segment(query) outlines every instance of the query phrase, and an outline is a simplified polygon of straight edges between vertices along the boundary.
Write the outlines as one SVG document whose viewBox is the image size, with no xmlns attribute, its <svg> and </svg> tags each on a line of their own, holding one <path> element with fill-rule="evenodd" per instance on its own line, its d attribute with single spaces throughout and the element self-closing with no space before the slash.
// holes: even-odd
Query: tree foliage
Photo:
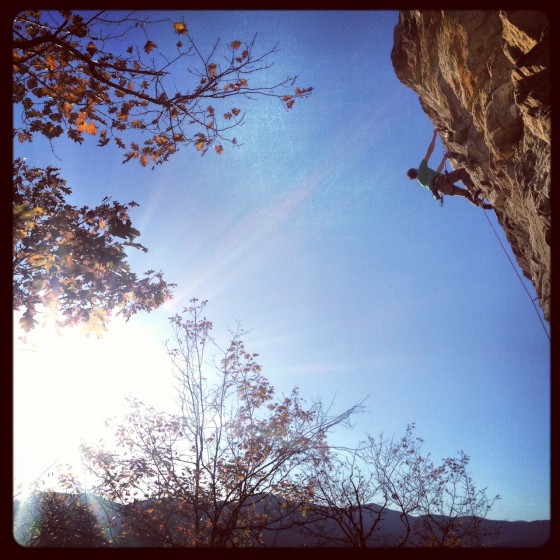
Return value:
<svg viewBox="0 0 560 560">
<path fill-rule="evenodd" d="M 123 163 L 135 159 L 143 166 L 165 162 L 182 145 L 192 145 L 203 154 L 211 147 L 220 155 L 224 142 L 238 142 L 231 134 L 232 129 L 243 122 L 244 113 L 233 98 L 252 99 L 256 96 L 270 96 L 279 99 L 285 108 L 291 108 L 296 99 L 310 95 L 312 88 L 292 88 L 296 78 L 289 77 L 277 83 L 265 84 L 257 78 L 270 68 L 269 57 L 277 51 L 277 47 L 263 53 L 256 53 L 255 38 L 245 43 L 235 38 L 226 44 L 215 43 L 208 53 L 201 52 L 184 21 L 167 22 L 169 33 L 176 36 L 174 53 L 159 53 L 158 38 L 149 39 L 148 32 L 153 21 L 136 15 L 102 11 L 77 13 L 65 10 L 54 12 L 27 10 L 16 16 L 13 29 L 13 101 L 21 110 L 20 123 L 15 126 L 13 134 L 21 142 L 31 142 L 36 132 L 52 140 L 64 134 L 73 141 L 81 143 L 87 135 L 95 137 L 100 147 L 112 143 L 124 151 Z M 141 32 L 146 42 L 137 43 Z"/>
<path fill-rule="evenodd" d="M 79 208 L 68 203 L 66 199 L 71 193 L 64 180 L 59 177 L 58 169 L 51 167 L 44 169 L 30 167 L 19 158 L 13 166 L 13 309 L 22 312 L 20 323 L 26 332 L 35 326 L 37 312 L 50 309 L 56 317 L 59 325 L 84 324 L 96 332 L 103 330 L 114 308 L 127 319 L 139 311 L 153 309 L 171 297 L 173 284 L 168 284 L 160 273 L 149 269 L 140 280 L 130 269 L 125 248 L 129 247 L 146 252 L 146 248 L 133 240 L 141 233 L 131 226 L 129 211 L 137 203 L 121 204 L 106 197 L 100 205 L 92 208 L 85 206 Z"/>
<path fill-rule="evenodd" d="M 193 145 L 202 155 L 211 147 L 220 155 L 226 142 L 238 143 L 231 131 L 243 122 L 245 113 L 237 102 L 264 96 L 276 98 L 289 110 L 297 99 L 307 96 L 313 88 L 294 88 L 295 78 L 290 77 L 275 83 L 264 83 L 260 75 L 268 75 L 271 65 L 268 61 L 278 48 L 258 54 L 254 38 L 246 43 L 235 38 L 226 44 L 217 41 L 206 54 L 197 46 L 185 21 L 155 20 L 132 13 L 113 11 L 89 12 L 26 10 L 15 16 L 13 28 L 13 68 L 14 138 L 23 143 L 32 142 L 37 134 L 51 140 L 64 136 L 80 144 L 89 136 L 96 139 L 98 146 L 114 145 L 123 151 L 123 163 L 136 159 L 142 166 L 162 164 L 183 145 Z M 23 311 L 21 323 L 25 331 L 35 327 L 38 308 L 59 306 L 61 325 L 84 323 L 97 332 L 103 329 L 114 308 L 128 318 L 137 311 L 154 309 L 172 295 L 160 272 L 149 271 L 139 280 L 127 264 L 124 246 L 147 250 L 133 240 L 140 233 L 132 226 L 128 210 L 136 203 L 122 204 L 105 198 L 97 208 L 75 208 L 63 200 L 71 192 L 54 168 L 30 169 L 19 159 L 14 164 L 14 309 Z M 174 42 L 173 53 L 161 51 L 157 45 L 165 40 L 164 36 L 148 37 L 154 25 L 163 25 Z"/>
<path fill-rule="evenodd" d="M 308 473 L 313 484 L 313 499 L 306 518 L 300 524 L 306 534 L 311 536 L 321 546 L 350 546 L 356 548 L 367 548 L 374 544 L 379 545 L 378 531 L 387 509 L 388 500 L 383 498 L 380 486 L 373 473 L 361 465 L 355 449 L 329 453 L 329 460 L 317 465 Z"/>
<path fill-rule="evenodd" d="M 304 524 L 305 531 L 319 538 L 319 542 L 358 547 L 380 546 L 403 547 L 413 546 L 432 547 L 481 547 L 487 535 L 483 533 L 481 523 L 499 496 L 489 497 L 484 489 L 477 489 L 467 470 L 469 457 L 461 451 L 457 457 L 447 457 L 438 466 L 422 450 L 423 440 L 414 435 L 414 425 L 409 425 L 401 438 L 387 438 L 382 434 L 377 438 L 370 436 L 354 450 L 345 450 L 320 467 L 312 476 L 315 486 L 313 506 L 311 513 L 314 524 Z M 390 534 L 386 534 L 383 522 L 390 510 L 399 514 L 400 525 L 391 527 Z M 337 537 L 325 530 L 327 520 L 338 528 Z"/>
<path fill-rule="evenodd" d="M 85 495 L 79 496 L 73 496 L 51 491 L 36 492 L 24 501 L 16 503 L 14 509 L 14 539 L 21 545 L 27 547 L 101 547 L 107 545 L 105 530 L 96 518 L 94 513 L 92 504 Z"/>
<path fill-rule="evenodd" d="M 255 353 L 248 352 L 242 339 L 245 333 L 240 327 L 231 331 L 223 350 L 214 337 L 212 323 L 204 315 L 205 303 L 193 298 L 183 312 L 170 318 L 173 336 L 166 344 L 172 367 L 177 410 L 164 412 L 131 397 L 126 415 L 107 422 L 114 432 L 113 442 L 82 446 L 84 466 L 91 477 L 87 487 L 105 514 L 97 514 L 108 541 L 114 546 L 187 547 L 236 547 L 273 546 L 277 538 L 299 539 L 316 546 L 369 547 L 479 547 L 489 542 L 483 522 L 498 496 L 489 498 L 485 489 L 477 488 L 468 472 L 469 457 L 464 452 L 436 463 L 422 450 L 423 440 L 414 434 L 414 425 L 409 425 L 401 438 L 369 435 L 354 448 L 331 446 L 327 436 L 334 427 L 346 424 L 362 407 L 361 402 L 334 416 L 320 400 L 307 404 L 295 387 L 288 395 L 276 396 L 273 386 L 263 375 Z M 69 470 L 58 477 L 58 486 L 74 496 L 84 495 L 83 483 Z M 48 533 L 60 535 L 66 531 L 65 516 L 53 516 L 46 509 Z M 30 522 L 19 528 L 21 541 L 32 542 L 38 532 Z M 64 547 L 84 536 L 70 528 Z"/>
<path fill-rule="evenodd" d="M 200 314 L 205 304 L 192 300 L 192 304 L 185 312 L 186 318 L 178 315 L 172 318 L 176 345 L 167 347 L 175 369 L 180 410 L 177 414 L 162 413 L 133 400 L 130 414 L 116 426 L 117 439 L 121 452 L 92 448 L 85 449 L 86 460 L 100 481 L 94 492 L 104 498 L 124 504 L 135 500 L 148 500 L 144 504 L 134 503 L 128 507 L 124 531 L 132 542 L 165 546 L 246 546 L 262 544 L 262 531 L 297 508 L 304 510 L 310 498 L 311 487 L 303 481 L 306 466 L 323 462 L 328 452 L 327 433 L 334 427 L 345 422 L 359 409 L 358 405 L 334 416 L 318 401 L 307 406 L 295 388 L 287 397 L 275 398 L 273 388 L 263 375 L 254 355 L 246 350 L 239 331 L 233 332 L 228 347 L 219 353 L 211 334 L 212 324 Z"/>
</svg>

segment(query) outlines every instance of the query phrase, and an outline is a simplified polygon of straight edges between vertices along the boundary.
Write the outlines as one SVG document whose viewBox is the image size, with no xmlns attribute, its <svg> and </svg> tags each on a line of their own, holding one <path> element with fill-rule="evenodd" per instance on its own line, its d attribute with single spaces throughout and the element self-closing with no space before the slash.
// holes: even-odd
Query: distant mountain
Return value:
<svg viewBox="0 0 560 560">
<path fill-rule="evenodd" d="M 506 521 L 479 519 L 479 531 L 483 547 L 515 548 L 536 547 L 544 545 L 550 537 L 550 520 L 526 521 Z M 294 527 L 281 531 L 264 530 L 264 542 L 267 547 L 285 547 L 346 546 L 342 543 L 343 534 L 340 528 L 333 520 L 322 522 L 322 528 L 318 528 L 319 523 L 311 525 L 311 530 L 315 533 L 320 532 L 326 536 L 326 540 L 311 536 L 309 531 L 299 527 Z M 405 531 L 400 512 L 386 509 L 383 513 L 382 520 L 378 525 L 374 534 L 367 544 L 372 547 L 396 547 Z M 415 525 L 421 522 L 422 516 L 417 517 L 408 515 L 407 518 L 413 533 Z M 370 530 L 373 518 L 364 520 L 364 531 Z M 417 546 L 417 538 L 410 536 L 410 546 Z M 379 511 L 380 507 L 370 504 L 375 511 Z M 471 520 L 465 518 L 458 518 L 466 523 Z"/>
<path fill-rule="evenodd" d="M 279 519 L 274 527 L 263 531 L 264 547 L 336 547 L 349 546 L 344 540 L 344 534 L 338 525 L 331 519 L 311 521 L 311 517 L 304 518 L 298 512 L 282 518 L 283 500 L 268 496 L 254 496 L 251 500 L 253 506 L 261 513 L 265 512 Z M 516 548 L 530 548 L 544 546 L 550 537 L 550 520 L 530 521 L 504 521 L 479 519 L 479 533 L 484 547 Z M 84 494 L 78 495 L 58 494 L 70 507 L 83 506 L 91 506 L 92 512 L 105 535 L 106 546 L 139 546 L 140 542 L 130 542 L 119 535 L 123 517 L 126 513 L 126 506 Z M 392 510 L 386 510 L 367 543 L 371 547 L 396 547 L 405 532 L 400 513 Z M 42 498 L 40 493 L 29 502 L 14 501 L 14 535 L 19 543 L 25 545 L 37 521 L 36 513 Z M 135 503 L 136 512 L 153 511 L 159 507 L 168 511 L 177 510 L 174 500 L 167 499 L 159 502 L 149 499 Z M 422 522 L 422 517 L 407 516 L 407 520 L 412 530 L 409 545 L 414 547 L 418 542 L 413 535 L 415 525 Z M 373 512 L 368 520 L 367 515 L 362 518 L 364 532 L 369 530 L 377 516 Z M 181 516 L 172 515 L 172 523 L 168 527 L 181 525 Z M 371 511 L 380 511 L 378 506 L 370 504 Z M 470 522 L 470 518 L 463 518 L 465 525 Z"/>
</svg>

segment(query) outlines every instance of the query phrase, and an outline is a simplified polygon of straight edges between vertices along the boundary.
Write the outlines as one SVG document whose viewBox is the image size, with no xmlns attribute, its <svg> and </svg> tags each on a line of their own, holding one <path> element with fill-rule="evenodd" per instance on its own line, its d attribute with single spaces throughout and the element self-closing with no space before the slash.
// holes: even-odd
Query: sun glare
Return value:
<svg viewBox="0 0 560 560">
<path fill-rule="evenodd" d="M 115 319 L 109 326 L 109 331 L 100 339 L 85 336 L 79 328 L 65 330 L 59 333 L 52 327 L 38 327 L 29 334 L 25 343 L 17 338 L 18 326 L 14 325 L 13 415 L 14 475 L 15 483 L 30 484 L 52 466 L 61 463 L 77 464 L 79 460 L 78 449 L 81 441 L 95 443 L 106 433 L 104 423 L 107 418 L 121 414 L 125 409 L 125 395 L 130 395 L 161 408 L 170 408 L 173 404 L 170 386 L 170 363 L 161 340 L 148 328 L 132 321 L 128 323 Z"/>
</svg>

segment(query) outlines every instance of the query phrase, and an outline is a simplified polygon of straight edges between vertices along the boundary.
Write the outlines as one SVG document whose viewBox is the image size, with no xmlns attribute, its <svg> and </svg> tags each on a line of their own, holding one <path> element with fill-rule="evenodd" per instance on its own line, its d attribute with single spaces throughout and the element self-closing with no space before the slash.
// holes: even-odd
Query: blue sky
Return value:
<svg viewBox="0 0 560 560">
<path fill-rule="evenodd" d="M 161 14 L 176 22 L 183 14 L 194 39 L 204 46 L 216 39 L 248 41 L 257 32 L 257 47 L 266 50 L 279 42 L 270 81 L 296 74 L 299 87 L 314 86 L 313 95 L 286 111 L 276 99 L 263 99 L 239 106 L 247 110 L 246 123 L 235 132 L 242 147 L 226 147 L 221 156 L 184 149 L 153 171 L 133 163 L 122 165 L 120 154 L 87 141 L 82 147 L 62 140 L 51 147 L 41 140 L 14 148 L 31 166 L 59 166 L 77 204 L 97 205 L 106 194 L 121 202 L 138 201 L 132 218 L 149 253 L 130 256 L 135 270 L 162 269 L 167 280 L 178 283 L 172 303 L 150 314 L 134 317 L 125 327 L 116 320 L 102 341 L 83 337 L 53 339 L 40 329 L 32 334 L 30 346 L 15 345 L 14 370 L 15 467 L 24 476 L 36 476 L 63 452 L 59 441 L 70 443 L 86 433 L 91 421 L 115 413 L 125 392 L 151 398 L 166 385 L 169 368 L 161 343 L 170 336 L 167 317 L 181 311 L 192 297 L 209 300 L 207 314 L 219 337 L 238 321 L 250 332 L 245 338 L 247 349 L 258 352 L 263 371 L 280 394 L 297 385 L 306 398 L 320 397 L 340 411 L 367 396 L 367 412 L 357 417 L 354 430 L 335 432 L 332 442 L 353 444 L 367 433 L 400 436 L 411 422 L 435 461 L 464 450 L 471 458 L 470 471 L 476 485 L 502 497 L 490 512 L 493 519 L 529 520 L 550 518 L 550 344 L 533 306 L 481 209 L 448 196 L 442 209 L 427 191 L 405 177 L 406 170 L 419 164 L 429 145 L 433 128 L 413 92 L 398 82 L 389 59 L 398 12 L 366 11 L 196 12 Z M 439 140 L 430 162 L 435 168 L 444 154 Z M 163 50 L 166 37 L 155 32 L 149 35 Z M 491 211 L 487 214 L 505 244 L 505 237 Z M 46 419 L 31 429 L 25 418 Z M 535 289 L 524 279 L 532 298 Z"/>
</svg>

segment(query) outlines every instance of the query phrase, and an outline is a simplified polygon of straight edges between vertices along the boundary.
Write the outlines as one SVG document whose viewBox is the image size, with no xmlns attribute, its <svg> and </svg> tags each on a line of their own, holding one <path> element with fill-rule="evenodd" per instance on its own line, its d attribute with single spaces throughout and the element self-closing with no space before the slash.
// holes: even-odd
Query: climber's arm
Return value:
<svg viewBox="0 0 560 560">
<path fill-rule="evenodd" d="M 436 138 L 437 136 L 437 130 L 434 130 L 432 139 L 429 146 L 425 156 L 424 159 L 427 163 L 428 162 L 434 150 Z"/>
<path fill-rule="evenodd" d="M 444 153 L 444 155 L 436 171 L 438 174 L 441 173 L 445 165 L 445 163 L 447 159 L 447 153 Z"/>
</svg>

